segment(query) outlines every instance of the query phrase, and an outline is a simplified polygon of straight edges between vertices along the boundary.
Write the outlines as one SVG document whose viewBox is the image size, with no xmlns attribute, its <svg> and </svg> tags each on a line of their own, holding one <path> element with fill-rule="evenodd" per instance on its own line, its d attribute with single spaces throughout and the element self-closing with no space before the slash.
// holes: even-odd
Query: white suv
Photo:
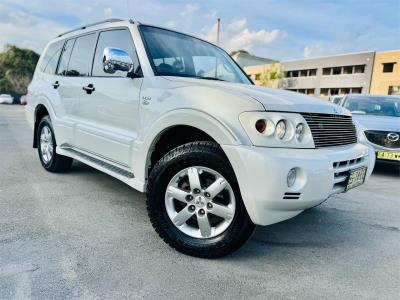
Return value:
<svg viewBox="0 0 400 300">
<path fill-rule="evenodd" d="M 148 213 L 152 224 L 162 239 L 177 250 L 190 255 L 202 257 L 222 256 L 236 250 L 248 240 L 257 225 L 267 225 L 288 219 L 323 202 L 330 196 L 362 184 L 372 171 L 374 163 L 374 154 L 365 146 L 357 143 L 357 133 L 349 111 L 330 103 L 291 92 L 254 86 L 243 71 L 221 48 L 200 39 L 173 31 L 132 21 L 123 21 L 113 19 L 90 25 L 62 34 L 49 43 L 41 57 L 28 93 L 27 117 L 34 131 L 33 147 L 37 147 L 41 163 L 47 171 L 62 172 L 70 169 L 73 158 L 117 178 L 141 192 L 146 192 Z"/>
</svg>

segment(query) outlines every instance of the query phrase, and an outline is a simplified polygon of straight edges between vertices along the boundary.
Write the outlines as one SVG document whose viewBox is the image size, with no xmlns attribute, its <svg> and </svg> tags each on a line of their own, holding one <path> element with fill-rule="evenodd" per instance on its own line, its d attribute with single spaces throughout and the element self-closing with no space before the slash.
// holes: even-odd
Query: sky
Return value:
<svg viewBox="0 0 400 300">
<path fill-rule="evenodd" d="M 14 44 L 20 47 L 28 48 L 40 53 L 48 41 L 65 31 L 89 23 L 108 18 L 132 19 L 173 29 L 200 37 L 216 43 L 216 20 L 221 17 L 221 46 L 228 51 L 244 49 L 255 55 L 280 60 L 285 60 L 338 54 L 352 52 L 400 49 L 400 0 L 296 0 L 239 0 L 197 0 L 188 1 L 178 0 L 144 0 L 79 0 L 59 1 L 41 0 L 0 0 L 0 52 L 8 44 Z"/>
</svg>

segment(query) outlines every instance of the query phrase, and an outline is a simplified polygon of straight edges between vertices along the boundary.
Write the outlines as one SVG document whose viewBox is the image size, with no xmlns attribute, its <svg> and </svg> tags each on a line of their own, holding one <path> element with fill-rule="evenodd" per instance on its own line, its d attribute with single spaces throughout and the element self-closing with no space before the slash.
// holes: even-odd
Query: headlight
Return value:
<svg viewBox="0 0 400 300">
<path fill-rule="evenodd" d="M 295 136 L 296 138 L 300 143 L 303 139 L 305 134 L 306 128 L 306 126 L 302 123 L 298 123 L 295 130 Z"/>
<path fill-rule="evenodd" d="M 310 129 L 305 119 L 299 113 L 273 112 L 245 112 L 239 115 L 240 122 L 254 146 L 297 148 L 315 148 Z"/>
<path fill-rule="evenodd" d="M 275 135 L 279 140 L 283 140 L 286 134 L 286 124 L 284 120 L 279 120 L 277 124 L 275 130 Z"/>
<path fill-rule="evenodd" d="M 367 140 L 365 135 L 364 132 L 365 129 L 359 123 L 355 122 L 356 130 L 357 134 L 357 138 L 358 142 L 363 143 L 367 143 Z"/>
</svg>

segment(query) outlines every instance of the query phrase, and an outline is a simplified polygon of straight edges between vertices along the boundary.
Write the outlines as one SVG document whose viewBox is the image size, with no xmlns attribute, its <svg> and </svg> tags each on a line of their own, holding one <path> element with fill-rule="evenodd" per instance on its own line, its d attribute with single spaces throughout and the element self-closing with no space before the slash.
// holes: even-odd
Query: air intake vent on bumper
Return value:
<svg viewBox="0 0 400 300">
<path fill-rule="evenodd" d="M 301 195 L 301 193 L 290 192 L 286 192 L 284 195 L 283 199 L 290 199 L 295 200 L 300 199 Z"/>
</svg>

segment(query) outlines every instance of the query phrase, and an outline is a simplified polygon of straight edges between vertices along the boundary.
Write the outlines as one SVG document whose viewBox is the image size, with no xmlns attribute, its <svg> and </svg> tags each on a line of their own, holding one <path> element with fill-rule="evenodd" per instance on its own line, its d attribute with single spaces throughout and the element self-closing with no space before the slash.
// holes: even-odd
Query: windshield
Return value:
<svg viewBox="0 0 400 300">
<path fill-rule="evenodd" d="M 353 113 L 373 115 L 386 116 L 400 117 L 400 98 L 396 97 L 368 97 L 370 96 L 362 97 L 352 97 L 348 97 L 344 107 L 348 109 Z"/>
<path fill-rule="evenodd" d="M 209 43 L 190 36 L 171 31 L 149 26 L 140 26 L 141 31 L 153 69 L 156 75 L 163 76 L 172 76 L 191 77 L 198 78 L 250 84 L 249 79 L 225 51 Z"/>
</svg>

